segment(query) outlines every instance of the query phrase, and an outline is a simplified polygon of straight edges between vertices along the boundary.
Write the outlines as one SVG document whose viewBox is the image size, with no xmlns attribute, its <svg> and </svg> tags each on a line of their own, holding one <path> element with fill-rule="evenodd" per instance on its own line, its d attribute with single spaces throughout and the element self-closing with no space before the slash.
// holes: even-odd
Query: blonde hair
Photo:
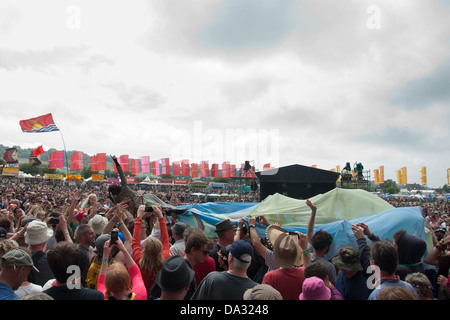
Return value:
<svg viewBox="0 0 450 320">
<path fill-rule="evenodd" d="M 85 208 L 90 208 L 90 205 L 89 200 L 92 198 L 96 198 L 97 200 L 97 195 L 93 193 L 91 194 L 89 194 L 89 195 L 83 202 L 81 206 L 81 210 L 83 210 Z"/>
<path fill-rule="evenodd" d="M 116 262 L 110 265 L 105 275 L 105 283 L 106 291 L 105 298 L 108 299 L 116 293 L 122 291 L 131 289 L 131 278 L 128 271 L 124 265 L 120 262 Z"/>
<path fill-rule="evenodd" d="M 417 272 L 416 273 L 408 274 L 405 279 L 406 282 L 411 284 L 417 292 L 419 294 L 426 298 L 433 298 L 433 289 L 432 284 L 425 274 Z"/>
<path fill-rule="evenodd" d="M 162 267 L 164 259 L 162 252 L 163 247 L 161 241 L 157 238 L 153 237 L 149 237 L 144 241 L 143 246 L 142 256 L 139 262 L 140 269 L 149 273 L 151 277 L 156 277 L 156 275 Z"/>
</svg>

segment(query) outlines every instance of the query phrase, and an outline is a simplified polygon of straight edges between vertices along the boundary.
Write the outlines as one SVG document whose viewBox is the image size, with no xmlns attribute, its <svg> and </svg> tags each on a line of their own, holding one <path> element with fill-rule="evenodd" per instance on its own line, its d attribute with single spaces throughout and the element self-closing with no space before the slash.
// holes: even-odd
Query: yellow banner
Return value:
<svg viewBox="0 0 450 320">
<path fill-rule="evenodd" d="M 44 177 L 47 179 L 56 179 L 61 180 L 63 179 L 63 175 L 61 174 L 50 174 L 46 173 L 45 175 L 44 173 Z"/>
<path fill-rule="evenodd" d="M 81 179 L 81 175 L 66 175 L 66 180 L 75 181 L 80 181 Z"/>
<path fill-rule="evenodd" d="M 104 175 L 100 174 L 92 174 L 92 180 L 97 181 L 103 181 L 104 179 Z"/>
</svg>

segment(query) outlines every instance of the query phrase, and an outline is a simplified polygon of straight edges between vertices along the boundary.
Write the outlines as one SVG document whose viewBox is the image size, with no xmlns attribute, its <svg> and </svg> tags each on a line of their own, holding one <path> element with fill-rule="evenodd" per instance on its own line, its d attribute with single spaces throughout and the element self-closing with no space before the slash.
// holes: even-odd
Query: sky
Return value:
<svg viewBox="0 0 450 320">
<path fill-rule="evenodd" d="M 450 166 L 450 0 L 444 0 L 277 0 L 136 0 L 130 1 L 106 0 L 0 0 L 0 108 L 1 114 L 0 143 L 9 146 L 56 148 L 81 151 L 91 155 L 102 153 L 135 157 L 150 156 L 151 161 L 169 157 L 171 162 L 186 159 L 197 162 L 242 164 L 247 160 L 259 168 L 268 163 L 275 167 L 297 164 L 329 170 L 358 162 L 372 172 L 383 164 L 386 178 L 396 180 L 396 171 L 407 166 L 408 183 L 420 183 L 421 167 L 427 166 L 428 187 L 440 187 L 447 183 L 447 170 Z M 60 132 L 30 134 L 21 132 L 19 121 L 39 116 L 51 112 Z"/>
</svg>

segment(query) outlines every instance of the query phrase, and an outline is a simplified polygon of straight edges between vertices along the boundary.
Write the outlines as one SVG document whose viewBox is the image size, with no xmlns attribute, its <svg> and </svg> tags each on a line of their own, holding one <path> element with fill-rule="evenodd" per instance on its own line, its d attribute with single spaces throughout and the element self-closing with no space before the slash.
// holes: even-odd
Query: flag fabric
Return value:
<svg viewBox="0 0 450 320">
<path fill-rule="evenodd" d="M 219 175 L 219 171 L 218 164 L 212 164 L 211 169 L 211 176 L 214 177 L 218 177 Z"/>
<path fill-rule="evenodd" d="M 174 176 L 180 176 L 181 174 L 181 163 L 178 161 L 172 163 L 173 173 Z"/>
<path fill-rule="evenodd" d="M 191 166 L 191 176 L 192 178 L 196 178 L 200 175 L 198 175 L 199 171 L 198 164 L 196 163 L 192 163 Z"/>
<path fill-rule="evenodd" d="M 149 173 L 150 171 L 150 157 L 148 156 L 145 156 L 141 157 L 141 172 L 144 173 Z"/>
<path fill-rule="evenodd" d="M 230 176 L 230 163 L 226 161 L 222 163 L 222 177 L 225 178 L 229 178 Z"/>
<path fill-rule="evenodd" d="M 33 150 L 32 149 L 32 154 L 35 158 L 36 157 L 46 152 L 43 150 L 43 146 L 42 145 L 37 148 Z"/>
<path fill-rule="evenodd" d="M 161 175 L 169 175 L 170 173 L 170 165 L 169 158 L 163 158 L 165 159 L 161 159 Z"/>
<path fill-rule="evenodd" d="M 107 170 L 107 164 L 106 157 L 106 153 L 99 153 L 96 155 L 96 159 L 97 171 L 103 171 Z"/>
<path fill-rule="evenodd" d="M 28 133 L 41 133 L 45 132 L 60 131 L 54 122 L 54 121 L 51 113 L 44 115 L 34 118 L 23 120 L 22 119 L 19 123 L 23 132 Z"/>
<path fill-rule="evenodd" d="M 131 173 L 136 175 L 139 174 L 139 159 L 131 159 Z"/>
<path fill-rule="evenodd" d="M 64 151 L 54 151 L 53 153 L 49 154 L 49 169 L 62 169 L 64 166 Z"/>
<path fill-rule="evenodd" d="M 201 176 L 204 177 L 209 177 L 209 161 L 202 161 L 200 165 Z"/>
<path fill-rule="evenodd" d="M 84 165 L 83 160 L 83 152 L 76 152 L 72 154 L 71 159 L 71 169 L 72 171 L 76 171 L 83 170 Z"/>
<path fill-rule="evenodd" d="M 17 150 L 16 148 L 9 148 L 5 150 L 3 158 L 8 163 L 18 163 L 18 159 Z"/>
<path fill-rule="evenodd" d="M 152 174 L 154 175 L 158 175 L 162 174 L 160 172 L 160 162 L 158 161 L 153 161 L 152 164 Z"/>
<path fill-rule="evenodd" d="M 189 160 L 182 160 L 181 162 L 182 172 L 182 176 L 190 176 L 190 167 Z"/>
<path fill-rule="evenodd" d="M 91 170 L 92 172 L 96 172 L 101 171 L 98 168 L 98 163 L 97 156 L 91 156 L 90 158 L 90 162 Z"/>
</svg>

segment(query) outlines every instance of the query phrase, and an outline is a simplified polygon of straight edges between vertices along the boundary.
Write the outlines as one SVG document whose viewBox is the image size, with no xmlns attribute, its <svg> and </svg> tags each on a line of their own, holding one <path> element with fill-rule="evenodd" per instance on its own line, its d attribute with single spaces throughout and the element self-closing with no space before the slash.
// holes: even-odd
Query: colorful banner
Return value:
<svg viewBox="0 0 450 320">
<path fill-rule="evenodd" d="M 178 161 L 174 162 L 172 164 L 173 175 L 176 176 L 181 176 L 181 163 Z"/>
<path fill-rule="evenodd" d="M 379 169 L 375 169 L 373 170 L 374 174 L 374 184 L 378 185 L 379 183 L 380 185 L 380 176 Z"/>
<path fill-rule="evenodd" d="M 141 158 L 141 172 L 144 173 L 150 173 L 150 157 L 148 156 L 144 156 L 142 157 Z"/>
<path fill-rule="evenodd" d="M 39 133 L 46 132 L 59 131 L 59 130 L 54 122 L 53 118 L 51 113 L 45 115 L 25 120 L 21 120 L 19 123 L 23 132 L 28 133 Z"/>
<path fill-rule="evenodd" d="M 384 183 L 384 165 L 380 165 L 382 166 L 379 166 L 379 181 L 380 185 L 382 183 Z"/>
<path fill-rule="evenodd" d="M 130 172 L 129 161 L 129 156 L 127 155 L 121 155 L 118 160 L 119 163 L 124 173 L 125 172 Z"/>
<path fill-rule="evenodd" d="M 17 150 L 16 148 L 9 148 L 7 149 L 6 149 L 3 156 L 4 160 L 8 163 L 18 163 L 18 159 Z"/>
<path fill-rule="evenodd" d="M 104 179 L 104 175 L 100 174 L 92 174 L 92 180 L 97 181 L 103 181 Z"/>
<path fill-rule="evenodd" d="M 209 177 L 209 161 L 202 161 L 200 165 L 201 176 L 204 177 Z"/>
<path fill-rule="evenodd" d="M 153 161 L 152 164 L 152 174 L 155 175 L 159 175 L 161 174 L 160 169 L 160 165 L 159 161 Z"/>
<path fill-rule="evenodd" d="M 52 169 L 60 169 L 64 168 L 64 151 L 54 151 L 53 153 L 49 154 L 49 168 Z"/>
<path fill-rule="evenodd" d="M 106 153 L 98 153 L 96 156 L 97 171 L 103 171 L 107 170 L 107 166 Z"/>
<path fill-rule="evenodd" d="M 90 158 L 90 162 L 91 170 L 92 172 L 96 172 L 101 171 L 98 168 L 97 156 L 91 156 Z"/>
<path fill-rule="evenodd" d="M 169 175 L 170 173 L 170 165 L 169 158 L 165 158 L 160 160 L 161 168 L 161 175 Z"/>
<path fill-rule="evenodd" d="M 131 173 L 136 175 L 139 174 L 139 168 L 140 170 L 139 163 L 139 159 L 131 159 Z"/>
<path fill-rule="evenodd" d="M 44 176 L 44 178 L 49 179 L 57 180 L 61 180 L 65 177 L 61 174 L 51 174 L 45 173 Z"/>
<path fill-rule="evenodd" d="M 199 168 L 197 163 L 192 163 L 191 166 L 191 177 L 194 178 L 198 178 L 199 174 Z"/>
<path fill-rule="evenodd" d="M 182 171 L 182 176 L 186 176 L 184 177 L 190 176 L 190 167 L 189 160 L 183 160 L 181 161 Z"/>
<path fill-rule="evenodd" d="M 212 164 L 211 171 L 211 176 L 214 177 L 219 177 L 219 169 L 218 164 Z"/>
<path fill-rule="evenodd" d="M 223 162 L 222 165 L 222 176 L 223 178 L 227 178 L 230 177 L 230 163 L 228 162 Z"/>
<path fill-rule="evenodd" d="M 71 157 L 71 171 L 76 171 L 83 170 L 84 165 L 83 158 L 83 152 L 75 152 Z"/>
<path fill-rule="evenodd" d="M 422 173 L 421 178 L 421 184 L 424 186 L 428 185 L 427 184 L 427 173 L 425 165 L 424 168 L 423 166 L 420 172 Z"/>
<path fill-rule="evenodd" d="M 81 181 L 81 175 L 68 174 L 67 176 L 66 174 L 66 180 L 73 181 Z"/>
</svg>

